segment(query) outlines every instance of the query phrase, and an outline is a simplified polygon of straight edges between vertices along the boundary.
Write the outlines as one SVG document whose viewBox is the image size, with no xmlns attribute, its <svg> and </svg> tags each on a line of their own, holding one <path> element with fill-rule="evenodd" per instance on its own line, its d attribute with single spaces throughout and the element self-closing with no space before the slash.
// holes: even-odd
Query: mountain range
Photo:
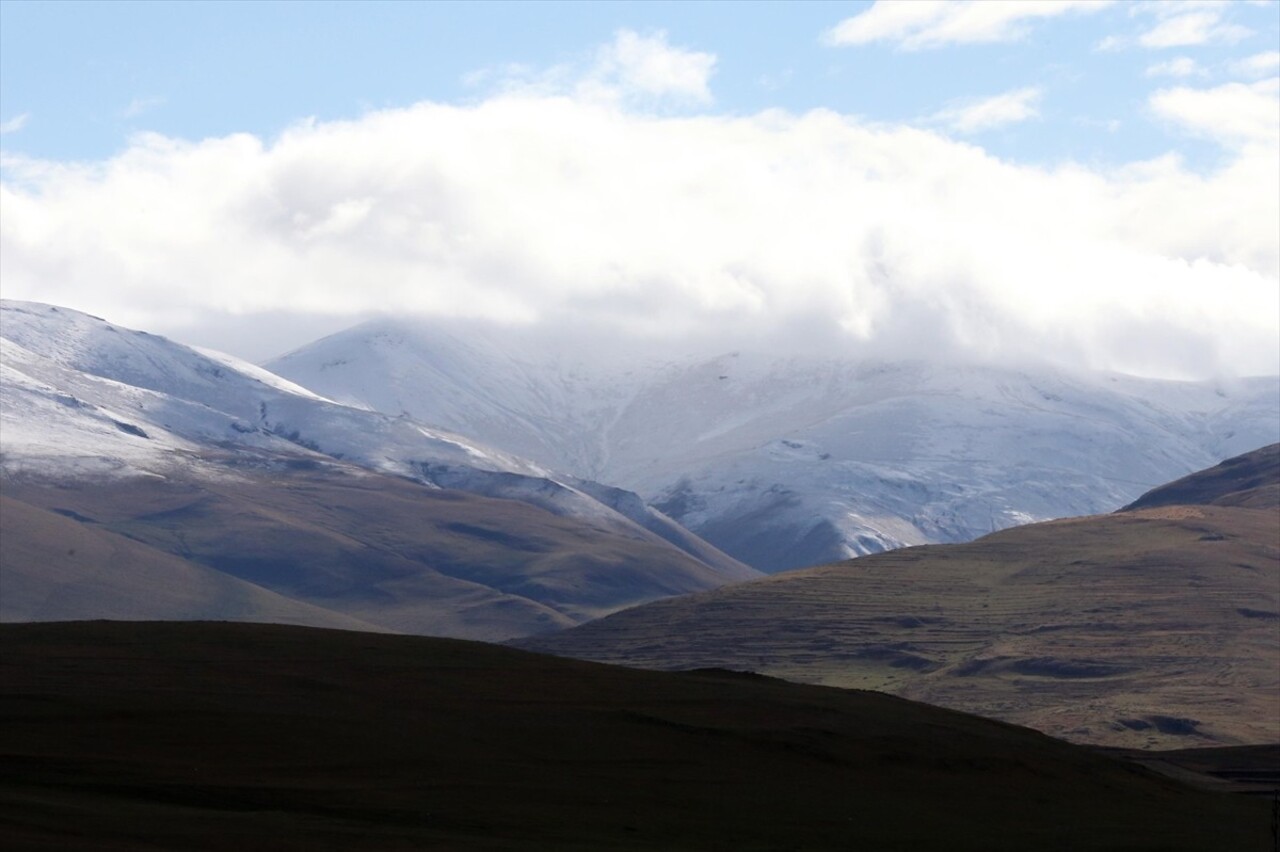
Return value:
<svg viewBox="0 0 1280 852">
<path fill-rule="evenodd" d="M 333 402 L 254 366 L 55 306 L 6 302 L 0 308 L 0 467 L 6 503 L 0 561 L 5 580 L 0 619 L 15 620 L 82 618 L 237 618 L 496 639 L 563 627 L 656 597 L 704 589 L 757 575 L 622 489 L 553 474 L 537 464 L 420 423 Z M 191 580 L 175 589 L 158 589 L 153 579 L 168 570 Z M 200 606 L 195 582 L 211 592 Z"/>
<path fill-rule="evenodd" d="M 718 666 L 837 686 L 880 689 L 1023 724 L 1069 739 L 1137 747 L 1271 742 L 1280 738 L 1275 630 L 1280 610 L 1280 468 L 1274 445 L 1181 480 L 1203 456 L 1280 437 L 1276 379 L 1189 383 L 917 363 L 879 364 L 742 354 L 696 359 L 638 357 L 626 348 L 585 359 L 578 341 L 551 342 L 520 332 L 375 323 L 326 339 L 270 366 L 299 380 L 60 307 L 7 301 L 0 306 L 0 621 L 233 619 L 505 641 L 566 655 L 663 668 Z M 962 538 L 1022 521 L 968 543 L 917 545 L 767 578 L 744 562 L 769 570 L 915 542 Z M 1128 505 L 1116 515 L 1069 516 Z M 1141 497 L 1143 482 L 1168 482 Z"/>
<path fill-rule="evenodd" d="M 1280 387 L 1274 377 L 1195 382 L 919 361 L 893 362 L 747 351 L 689 355 L 632 343 L 549 339 L 527 330 L 445 321 L 423 324 L 380 319 L 339 333 L 267 363 L 267 368 L 328 398 L 447 429 L 555 470 L 627 489 L 732 557 L 768 573 L 911 545 L 960 541 L 1026 522 L 1112 511 L 1155 486 L 1280 438 Z"/>
</svg>

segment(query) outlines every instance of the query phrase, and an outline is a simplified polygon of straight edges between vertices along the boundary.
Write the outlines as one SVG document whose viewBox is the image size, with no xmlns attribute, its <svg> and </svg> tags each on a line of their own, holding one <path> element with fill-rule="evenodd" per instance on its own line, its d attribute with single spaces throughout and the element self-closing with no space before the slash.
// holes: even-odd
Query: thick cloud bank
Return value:
<svg viewBox="0 0 1280 852">
<path fill-rule="evenodd" d="M 112 160 L 78 167 L 7 158 L 0 262 L 6 296 L 67 304 L 141 327 L 170 331 L 214 317 L 294 314 L 333 317 L 379 313 L 488 317 L 507 322 L 582 325 L 679 340 L 711 334 L 830 346 L 876 355 L 941 355 L 1003 360 L 1029 358 L 1163 376 L 1275 373 L 1280 336 L 1280 227 L 1274 81 L 1223 90 L 1232 121 L 1204 122 L 1203 92 L 1169 89 L 1150 105 L 1157 114 L 1205 135 L 1221 134 L 1224 164 L 1210 175 L 1188 172 L 1174 156 L 1106 171 L 1071 164 L 1049 169 L 1010 164 L 935 132 L 867 123 L 825 111 L 722 117 L 639 113 L 611 101 L 522 91 L 459 107 L 424 103 L 343 122 L 299 124 L 271 142 L 244 135 L 193 142 L 143 135 Z"/>
</svg>

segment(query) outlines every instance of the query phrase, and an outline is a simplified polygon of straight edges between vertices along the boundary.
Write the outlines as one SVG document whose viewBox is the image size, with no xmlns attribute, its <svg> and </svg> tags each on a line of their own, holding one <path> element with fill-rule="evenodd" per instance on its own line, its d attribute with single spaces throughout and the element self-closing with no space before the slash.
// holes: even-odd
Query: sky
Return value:
<svg viewBox="0 0 1280 852">
<path fill-rule="evenodd" d="M 859 357 L 930 357 L 1110 370 L 1174 378 L 1280 373 L 1280 2 L 1075 2 L 1071 0 L 869 3 L 224 3 L 0 2 L 0 291 L 5 297 L 51 302 L 259 362 L 370 316 L 463 317 L 551 330 L 588 328 L 673 347 L 711 340 Z"/>
</svg>

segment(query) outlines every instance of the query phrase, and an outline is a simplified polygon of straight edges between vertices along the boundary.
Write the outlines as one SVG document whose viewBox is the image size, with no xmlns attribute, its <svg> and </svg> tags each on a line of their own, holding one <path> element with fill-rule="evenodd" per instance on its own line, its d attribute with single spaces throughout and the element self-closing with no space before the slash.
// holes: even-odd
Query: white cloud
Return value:
<svg viewBox="0 0 1280 852">
<path fill-rule="evenodd" d="M 1148 66 L 1144 75 L 1150 77 L 1161 76 L 1168 76 L 1180 78 L 1195 76 L 1202 76 L 1207 73 L 1195 60 L 1189 57 L 1181 56 L 1167 61 L 1153 64 Z"/>
<path fill-rule="evenodd" d="M 1226 4 L 1217 4 L 1198 11 L 1192 11 L 1165 17 L 1151 29 L 1140 35 L 1138 40 L 1141 45 L 1148 48 L 1163 48 L 1191 46 L 1213 43 L 1233 43 L 1253 33 L 1250 29 L 1222 20 Z M 1162 9 L 1180 9 L 1175 4 L 1156 7 Z"/>
<path fill-rule="evenodd" d="M 242 134 L 192 143 L 144 134 L 106 163 L 72 166 L 9 158 L 1 191 L 0 272 L 7 296 L 60 303 L 162 333 L 243 316 L 456 315 L 664 336 L 673 344 L 709 334 L 769 339 L 789 347 L 828 345 L 867 355 L 1050 361 L 1168 375 L 1275 372 L 1280 304 L 1280 199 L 1259 189 L 1280 183 L 1275 146 L 1240 146 L 1221 172 L 1197 176 L 1169 158 L 1113 171 L 1015 166 L 938 134 L 912 128 L 865 124 L 830 112 L 668 117 L 575 97 L 522 93 L 495 96 L 466 107 L 424 103 L 343 122 L 302 123 L 270 142 Z"/>
<path fill-rule="evenodd" d="M 716 61 L 714 54 L 686 50 L 670 46 L 663 31 L 647 37 L 628 30 L 616 33 L 614 43 L 599 49 L 594 76 L 609 83 L 615 82 L 625 89 L 653 96 L 677 96 L 705 103 L 711 100 L 708 82 Z"/>
<path fill-rule="evenodd" d="M 1039 115 L 1038 105 L 1043 93 L 1038 87 L 1025 87 L 992 97 L 955 104 L 933 115 L 930 120 L 963 134 L 972 134 L 1032 119 Z"/>
<path fill-rule="evenodd" d="M 1230 70 L 1235 74 L 1250 77 L 1258 77 L 1271 75 L 1280 70 L 1280 51 L 1269 51 L 1256 54 L 1231 63 Z"/>
<path fill-rule="evenodd" d="M 5 135 L 18 132 L 26 126 L 30 118 L 30 113 L 21 113 L 0 124 L 0 135 Z"/>
<path fill-rule="evenodd" d="M 1109 5 L 1109 0 L 960 0 L 917 0 L 913 2 L 892 2 L 878 0 L 869 10 L 842 21 L 824 34 L 824 42 L 835 45 L 859 45 L 879 41 L 893 42 L 907 49 L 925 49 L 957 44 L 1014 41 L 1026 36 L 1031 21 L 1062 15 L 1070 12 L 1093 13 Z"/>
<path fill-rule="evenodd" d="M 1280 76 L 1251 84 L 1229 83 L 1210 89 L 1197 89 L 1181 87 L 1157 91 L 1149 98 L 1149 105 L 1156 114 L 1195 134 L 1210 138 L 1227 147 L 1259 147 L 1271 150 L 1280 144 Z"/>
<path fill-rule="evenodd" d="M 492 86 L 501 92 L 531 95 L 572 95 L 580 99 L 608 102 L 650 103 L 660 101 L 693 104 L 709 104 L 713 99 L 708 85 L 717 60 L 715 54 L 690 50 L 670 45 L 663 30 L 645 36 L 625 29 L 616 32 L 613 41 L 576 61 L 541 70 L 518 64 L 476 70 L 464 76 L 464 83 L 471 86 Z"/>
</svg>

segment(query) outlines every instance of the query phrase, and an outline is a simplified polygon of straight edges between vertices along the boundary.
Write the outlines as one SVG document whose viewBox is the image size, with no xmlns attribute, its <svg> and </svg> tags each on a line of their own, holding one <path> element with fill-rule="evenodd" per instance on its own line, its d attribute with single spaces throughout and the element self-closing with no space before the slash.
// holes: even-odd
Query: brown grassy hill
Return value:
<svg viewBox="0 0 1280 852">
<path fill-rule="evenodd" d="M 0 626 L 0 831 L 9 849 L 112 849 L 845 850 L 1131 850 L 1262 850 L 1270 848 L 1269 802 L 1204 792 L 1034 732 L 879 694 L 836 690 L 712 672 L 677 674 L 618 669 L 457 641 L 257 625 L 79 623 Z"/>
<path fill-rule="evenodd" d="M 1280 742 L 1280 518 L 1274 510 L 1181 505 L 1031 525 L 995 533 L 971 543 L 903 549 L 640 607 L 565 632 L 529 640 L 522 646 L 587 659 L 672 669 L 712 666 L 753 671 L 804 682 L 877 689 L 1028 726 L 1075 741 L 1134 747 L 1165 747 Z"/>
<path fill-rule="evenodd" d="M 111 532 L 0 495 L 0 621 L 42 621 L 78 618 L 180 620 L 198 618 L 291 624 L 349 629 L 379 630 L 371 624 L 286 597 L 206 567 L 160 551 Z"/>
<path fill-rule="evenodd" d="M 1127 506 L 1124 510 L 1174 505 L 1201 505 L 1205 504 L 1235 506 L 1260 509 L 1280 507 L 1280 442 L 1225 460 L 1220 464 L 1151 490 Z"/>
<path fill-rule="evenodd" d="M 559 516 L 526 503 L 426 487 L 408 480 L 341 465 L 244 453 L 220 459 L 231 469 L 216 476 L 46 482 L 9 479 L 3 484 L 6 497 L 65 516 L 67 523 L 132 539 L 138 547 L 173 556 L 303 603 L 394 631 L 478 639 L 504 639 L 565 627 L 655 598 L 705 589 L 724 581 L 713 569 L 640 527 Z M 50 588 L 32 593 L 42 604 L 31 610 L 6 602 L 4 617 L 9 620 L 103 617 L 160 618 L 224 618 L 216 600 L 206 609 L 86 609 L 83 595 L 75 607 L 57 609 L 67 587 L 59 572 L 71 570 L 55 541 L 39 542 L 40 526 L 24 527 L 36 539 L 23 548 L 6 546 L 0 553 L 0 573 L 24 576 L 36 588 L 44 578 Z M 92 568 L 100 578 L 110 574 L 113 600 L 153 596 L 158 562 L 150 556 L 148 571 L 134 571 L 134 564 L 119 558 Z"/>
</svg>

